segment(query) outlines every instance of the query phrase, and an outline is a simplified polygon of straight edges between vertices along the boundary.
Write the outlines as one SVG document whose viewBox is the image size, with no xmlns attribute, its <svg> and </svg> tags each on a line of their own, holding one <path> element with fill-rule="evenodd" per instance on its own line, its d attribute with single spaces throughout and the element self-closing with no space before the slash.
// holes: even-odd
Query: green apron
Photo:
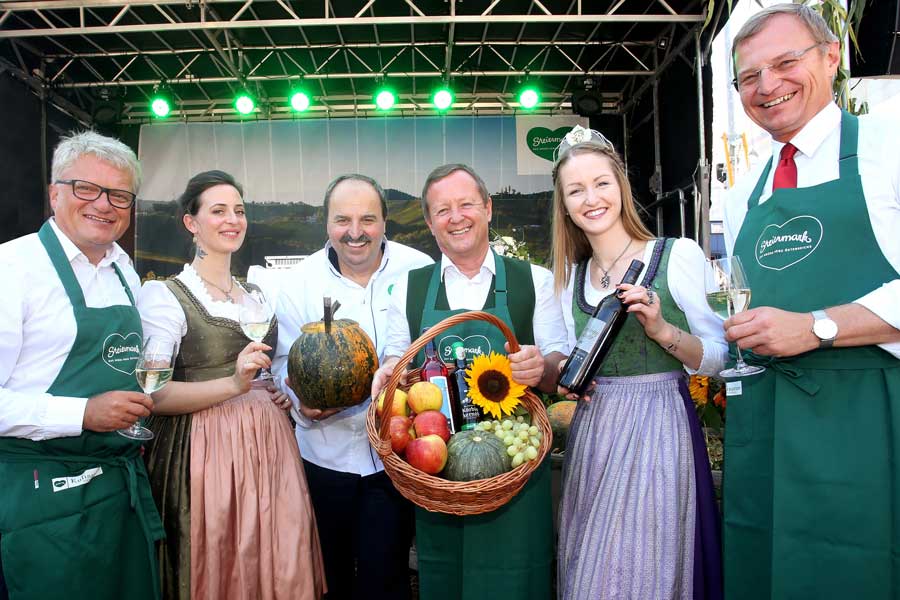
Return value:
<svg viewBox="0 0 900 600">
<path fill-rule="evenodd" d="M 727 599 L 803 598 L 864 598 L 872 600 L 900 597 L 900 457 L 895 454 L 900 432 L 900 361 L 876 346 L 816 350 L 794 357 L 779 359 L 750 355 L 747 361 L 766 365 L 765 373 L 733 381 L 729 398 L 725 442 L 724 519 L 724 561 Z M 841 123 L 840 179 L 808 188 L 776 190 L 764 204 L 758 203 L 771 166 L 771 159 L 748 202 L 748 211 L 735 244 L 734 254 L 741 257 L 751 285 L 753 305 L 802 312 L 849 303 L 898 275 L 881 252 L 873 233 L 858 171 L 856 118 L 844 112 Z"/>
<path fill-rule="evenodd" d="M 497 510 L 479 515 L 460 517 L 416 509 L 416 544 L 418 556 L 420 596 L 432 600 L 494 600 L 501 598 L 516 600 L 546 600 L 552 596 L 551 582 L 553 542 L 550 463 L 548 458 L 532 475 L 523 490 L 507 504 Z M 517 323 L 512 320 L 507 302 L 507 284 L 505 260 L 495 255 L 494 293 L 489 295 L 483 309 L 509 324 L 521 344 L 533 344 L 531 322 Z M 447 331 L 441 339 L 447 339 L 448 334 L 462 338 L 468 348 L 477 340 L 484 344 L 484 350 L 504 353 L 505 338 L 495 327 L 482 321 L 468 321 Z M 442 283 L 440 265 L 436 263 L 429 283 L 420 326 L 429 327 L 447 317 L 467 311 L 447 309 L 446 293 Z M 526 285 L 533 289 L 530 278 Z M 525 294 L 516 290 L 517 297 Z M 526 284 L 517 282 L 517 288 Z"/>
<path fill-rule="evenodd" d="M 101 433 L 85 431 L 80 436 L 53 439 L 37 442 L 20 438 L 0 438 L 0 476 L 4 489 L 0 512 L 0 546 L 3 569 L 10 599 L 152 599 L 160 597 L 154 542 L 163 537 L 162 526 L 152 499 L 139 443 L 113 432 Z M 141 322 L 129 288 L 117 266 L 113 265 L 132 305 L 89 308 L 65 254 L 49 223 L 43 225 L 38 235 L 54 265 L 72 305 L 77 327 L 77 335 L 66 361 L 47 393 L 58 396 L 89 397 L 110 390 L 140 391 L 133 374 L 142 338 Z"/>
</svg>

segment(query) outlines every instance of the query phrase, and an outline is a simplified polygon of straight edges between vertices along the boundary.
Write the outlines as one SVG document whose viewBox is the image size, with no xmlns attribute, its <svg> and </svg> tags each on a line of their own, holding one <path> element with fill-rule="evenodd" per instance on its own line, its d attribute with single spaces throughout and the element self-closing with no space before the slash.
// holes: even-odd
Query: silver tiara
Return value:
<svg viewBox="0 0 900 600">
<path fill-rule="evenodd" d="M 565 155 L 571 147 L 584 143 L 591 143 L 607 149 L 613 150 L 614 146 L 603 134 L 595 130 L 576 125 L 573 129 L 566 134 L 562 139 L 554 152 L 554 162 L 556 162 Z"/>
</svg>

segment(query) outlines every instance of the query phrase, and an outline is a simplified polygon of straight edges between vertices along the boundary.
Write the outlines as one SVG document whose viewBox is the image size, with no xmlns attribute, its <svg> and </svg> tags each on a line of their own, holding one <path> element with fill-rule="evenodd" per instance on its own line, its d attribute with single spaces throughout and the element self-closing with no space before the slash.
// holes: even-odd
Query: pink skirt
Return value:
<svg viewBox="0 0 900 600">
<path fill-rule="evenodd" d="M 326 590 L 323 562 L 313 509 L 297 445 L 285 413 L 273 404 L 265 390 L 254 390 L 193 415 L 191 430 L 190 464 L 191 596 L 193 600 L 296 599 L 319 599 Z"/>
</svg>

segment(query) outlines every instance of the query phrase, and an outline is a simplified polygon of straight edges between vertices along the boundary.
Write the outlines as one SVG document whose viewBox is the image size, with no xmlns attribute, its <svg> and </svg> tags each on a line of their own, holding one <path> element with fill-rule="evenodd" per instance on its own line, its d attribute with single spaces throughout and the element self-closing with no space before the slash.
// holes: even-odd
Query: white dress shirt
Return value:
<svg viewBox="0 0 900 600">
<path fill-rule="evenodd" d="M 179 347 L 182 339 L 187 333 L 187 319 L 181 304 L 164 282 L 151 280 L 146 282 L 142 287 L 138 305 L 141 315 L 144 337 L 157 336 L 173 342 Z M 213 299 L 201 278 L 190 264 L 185 264 L 182 272 L 175 277 L 184 284 L 212 316 L 239 321 L 239 305 L 230 302 Z"/>
<path fill-rule="evenodd" d="M 553 291 L 553 277 L 548 269 L 532 264 L 531 271 L 535 297 L 535 304 L 532 323 L 535 344 L 544 356 L 555 351 L 567 354 L 569 350 L 567 342 L 562 312 Z M 449 309 L 481 310 L 487 298 L 496 269 L 494 254 L 488 250 L 478 273 L 470 278 L 463 274 L 447 256 L 443 255 L 439 266 L 445 286 Z M 385 354 L 391 356 L 401 356 L 411 344 L 406 308 L 408 278 L 404 277 L 395 287 L 388 312 L 388 327 Z M 515 294 L 510 289 L 509 302 L 515 302 Z"/>
<path fill-rule="evenodd" d="M 900 154 L 895 145 L 900 134 L 900 121 L 891 117 L 864 115 L 859 117 L 858 164 L 869 217 L 876 240 L 888 262 L 900 273 Z M 798 188 L 814 186 L 839 178 L 840 127 L 841 111 L 833 102 L 814 117 L 790 141 L 798 150 L 794 158 L 798 174 Z M 767 162 L 763 162 L 739 182 L 726 198 L 724 209 L 724 234 L 727 252 L 731 255 L 747 209 L 747 202 Z M 893 327 L 900 330 L 900 278 L 885 282 L 855 302 L 868 309 Z M 770 171 L 760 199 L 760 204 L 770 198 L 775 168 Z M 900 359 L 900 343 L 887 343 L 879 346 Z M 779 155 L 784 144 L 773 140 L 772 147 L 774 156 Z"/>
<path fill-rule="evenodd" d="M 689 374 L 717 375 L 723 368 L 727 358 L 728 346 L 724 338 L 723 321 L 711 309 L 706 301 L 703 274 L 710 267 L 702 250 L 694 241 L 687 238 L 679 238 L 672 245 L 666 274 L 669 292 L 679 309 L 685 314 L 691 333 L 700 339 L 703 349 L 702 359 L 697 371 L 684 366 Z M 577 340 L 572 312 L 573 288 L 575 273 L 574 268 L 566 288 L 561 295 L 562 310 L 565 321 L 569 346 L 573 348 Z M 585 272 L 584 288 L 586 301 L 594 307 L 604 298 L 615 291 L 615 286 L 603 291 L 595 289 L 590 280 L 590 262 Z M 647 243 L 642 260 L 648 266 L 652 256 L 654 243 Z M 637 279 L 639 283 L 646 272 L 646 266 Z"/>
<path fill-rule="evenodd" d="M 54 267 L 36 232 L 0 245 L 0 278 L 6 290 L 0 305 L 0 436 L 27 438 L 35 441 L 81 435 L 86 398 L 52 396 L 46 392 L 56 379 L 66 360 L 75 340 L 77 329 L 72 306 Z M 96 268 L 51 219 L 50 223 L 82 289 L 87 307 L 100 308 L 116 305 L 130 305 L 130 301 L 113 266 L 117 263 L 136 300 L 141 282 L 127 254 L 116 244 L 109 248 Z"/>
<path fill-rule="evenodd" d="M 294 393 L 282 383 L 287 376 L 287 356 L 303 325 L 323 319 L 323 297 L 327 296 L 341 303 L 335 318 L 355 320 L 373 341 L 380 361 L 384 358 L 389 303 L 392 293 L 396 293 L 395 283 L 409 271 L 433 263 L 432 259 L 423 253 L 398 243 L 386 241 L 381 263 L 366 285 L 362 286 L 342 275 L 330 260 L 329 253 L 333 252 L 330 243 L 300 263 L 285 271 L 281 278 L 276 309 L 279 325 L 278 343 L 272 370 L 277 380 L 297 407 L 298 401 Z M 312 421 L 293 411 L 297 426 L 295 431 L 302 458 L 324 468 L 366 476 L 384 469 L 380 459 L 371 448 L 366 430 L 366 414 L 369 404 L 368 400 L 359 405 L 344 410 L 321 421 Z"/>
</svg>

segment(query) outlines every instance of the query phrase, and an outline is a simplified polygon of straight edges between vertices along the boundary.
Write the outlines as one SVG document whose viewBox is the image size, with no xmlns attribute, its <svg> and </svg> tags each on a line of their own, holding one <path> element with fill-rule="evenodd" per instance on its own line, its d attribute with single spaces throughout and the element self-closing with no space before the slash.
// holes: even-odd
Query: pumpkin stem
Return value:
<svg viewBox="0 0 900 600">
<path fill-rule="evenodd" d="M 324 305 L 324 324 L 326 333 L 330 333 L 332 320 L 333 316 L 332 305 L 332 299 L 329 297 L 323 297 Z"/>
<path fill-rule="evenodd" d="M 339 301 L 334 299 L 331 310 L 332 319 L 334 318 L 334 314 L 337 312 L 341 305 Z"/>
</svg>

